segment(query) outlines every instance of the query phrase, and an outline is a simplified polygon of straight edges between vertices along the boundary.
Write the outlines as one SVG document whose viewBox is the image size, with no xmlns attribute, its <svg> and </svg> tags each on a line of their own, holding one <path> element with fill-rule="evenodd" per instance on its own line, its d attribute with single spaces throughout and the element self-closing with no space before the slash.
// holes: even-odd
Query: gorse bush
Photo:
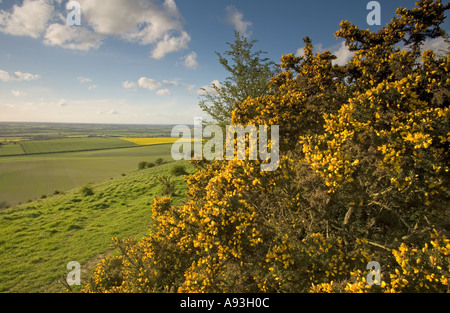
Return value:
<svg viewBox="0 0 450 313">
<path fill-rule="evenodd" d="M 161 165 L 165 163 L 166 161 L 162 158 L 157 158 L 154 163 L 157 165 Z"/>
<path fill-rule="evenodd" d="M 172 196 L 175 191 L 175 183 L 171 178 L 170 176 L 162 175 L 156 178 L 160 184 L 161 188 L 161 192 L 163 196 Z"/>
<path fill-rule="evenodd" d="M 177 165 L 172 166 L 171 171 L 170 169 L 171 174 L 176 176 L 185 175 L 187 174 L 186 169 L 184 165 L 179 164 Z"/>
<path fill-rule="evenodd" d="M 99 264 L 91 280 L 85 287 L 86 291 L 146 292 L 175 290 L 181 292 L 449 292 L 449 261 L 450 243 L 445 235 L 448 231 L 449 197 L 449 150 L 450 134 L 449 119 L 450 55 L 439 57 L 430 50 L 421 52 L 421 46 L 426 39 L 444 36 L 445 32 L 440 27 L 450 6 L 437 1 L 421 0 L 411 10 L 397 9 L 398 16 L 377 32 L 364 31 L 344 20 L 336 36 L 344 39 L 354 55 L 345 66 L 332 63 L 337 58 L 328 51 L 315 54 L 311 38 L 305 38 L 304 56 L 284 55 L 281 60 L 282 72 L 269 81 L 270 93 L 238 102 L 232 114 L 232 124 L 280 125 L 280 157 L 278 170 L 271 172 L 260 172 L 261 161 L 193 161 L 198 171 L 188 177 L 188 200 L 183 206 L 173 207 L 171 197 L 157 198 L 152 207 L 153 226 L 149 236 L 140 241 L 116 240 L 121 266 L 108 266 L 108 260 Z M 379 286 L 366 284 L 367 265 L 372 260 L 381 264 L 381 281 Z M 120 277 L 120 283 L 110 284 L 116 277 Z"/>
<path fill-rule="evenodd" d="M 155 163 L 153 162 L 142 161 L 138 163 L 138 170 L 142 170 L 147 168 L 151 168 L 155 166 Z"/>
<path fill-rule="evenodd" d="M 142 161 L 138 163 L 138 170 L 142 170 L 146 168 L 147 167 L 147 163 L 146 161 Z"/>
<path fill-rule="evenodd" d="M 83 196 L 89 196 L 94 195 L 94 192 L 92 188 L 88 186 L 83 186 L 80 191 Z"/>
</svg>

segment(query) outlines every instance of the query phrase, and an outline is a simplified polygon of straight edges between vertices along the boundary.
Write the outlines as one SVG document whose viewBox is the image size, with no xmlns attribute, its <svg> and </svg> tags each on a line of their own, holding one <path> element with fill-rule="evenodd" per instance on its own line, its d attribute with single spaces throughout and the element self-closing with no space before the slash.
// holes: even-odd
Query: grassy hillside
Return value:
<svg viewBox="0 0 450 313">
<path fill-rule="evenodd" d="M 80 262 L 82 270 L 82 282 L 87 275 L 83 275 L 95 262 L 99 257 L 109 252 L 111 248 L 111 237 L 128 237 L 139 238 L 147 233 L 150 221 L 152 198 L 161 195 L 161 187 L 157 179 L 157 175 L 169 175 L 171 167 L 175 164 L 185 164 L 188 172 L 193 172 L 193 167 L 185 161 L 169 163 L 140 171 L 136 171 L 126 176 L 122 176 L 90 186 L 95 194 L 88 196 L 83 194 L 79 187 L 67 193 L 21 205 L 13 208 L 0 210 L 0 292 L 56 292 L 65 290 L 58 280 L 67 274 L 66 265 L 71 261 Z M 183 176 L 173 176 L 176 186 L 173 197 L 176 203 L 185 200 L 186 183 Z"/>
<path fill-rule="evenodd" d="M 170 152 L 171 144 L 164 145 L 142 146 L 128 148 L 78 152 L 46 154 L 0 157 L 0 202 L 5 201 L 11 205 L 41 197 L 43 195 L 51 195 L 56 191 L 64 191 L 91 182 L 95 182 L 124 174 L 130 173 L 137 169 L 139 161 L 155 161 L 158 157 L 167 160 L 171 160 Z"/>
</svg>

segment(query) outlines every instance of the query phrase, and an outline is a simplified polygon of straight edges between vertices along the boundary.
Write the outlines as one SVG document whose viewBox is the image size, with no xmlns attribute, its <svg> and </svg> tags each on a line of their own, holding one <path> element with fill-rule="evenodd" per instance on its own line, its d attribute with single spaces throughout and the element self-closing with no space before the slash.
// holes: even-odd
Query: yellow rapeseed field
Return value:
<svg viewBox="0 0 450 313">
<path fill-rule="evenodd" d="M 162 144 L 173 143 L 179 140 L 179 138 L 165 137 L 157 137 L 153 138 L 123 138 L 123 140 L 126 140 L 134 143 L 140 145 L 149 145 Z"/>
</svg>

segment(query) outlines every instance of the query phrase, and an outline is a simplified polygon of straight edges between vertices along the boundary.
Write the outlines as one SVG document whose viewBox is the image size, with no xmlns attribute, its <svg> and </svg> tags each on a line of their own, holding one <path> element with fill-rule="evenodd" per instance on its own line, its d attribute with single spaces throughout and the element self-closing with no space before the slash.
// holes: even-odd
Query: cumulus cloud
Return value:
<svg viewBox="0 0 450 313">
<path fill-rule="evenodd" d="M 171 94 L 170 90 L 166 89 L 161 89 L 157 91 L 156 94 L 160 96 L 167 96 L 171 95 Z"/>
<path fill-rule="evenodd" d="M 186 56 L 185 55 L 184 61 L 184 65 L 188 68 L 195 69 L 198 67 L 198 63 L 196 59 L 197 59 L 197 55 L 195 52 L 191 52 L 191 53 Z"/>
<path fill-rule="evenodd" d="M 0 80 L 3 81 L 8 81 L 10 80 L 10 76 L 8 72 L 1 70 L 0 71 Z"/>
<path fill-rule="evenodd" d="M 29 81 L 36 80 L 40 78 L 40 76 L 36 74 L 25 73 L 19 72 L 15 72 L 13 78 L 13 80 L 23 81 Z"/>
<path fill-rule="evenodd" d="M 54 16 L 54 6 L 47 1 L 43 0 L 24 0 L 21 6 L 17 5 L 14 5 L 11 10 L 0 10 L 0 32 L 12 35 L 23 36 L 28 36 L 34 38 L 40 37 L 47 27 L 48 22 Z"/>
<path fill-rule="evenodd" d="M 174 0 L 143 0 L 139 1 L 117 0 L 104 1 L 100 0 L 79 0 L 82 15 L 81 26 L 68 26 L 66 19 L 67 12 L 61 0 L 24 0 L 21 5 L 14 5 L 10 10 L 0 10 L 0 31 L 11 35 L 26 36 L 34 38 L 42 38 L 44 44 L 51 46 L 59 46 L 66 49 L 86 51 L 99 48 L 106 37 L 111 36 L 127 41 L 143 45 L 151 45 L 150 56 L 157 59 L 163 58 L 166 54 L 187 48 L 191 37 L 183 30 L 182 19 Z"/>
<path fill-rule="evenodd" d="M 127 89 L 131 89 L 136 88 L 137 85 L 135 84 L 137 83 L 126 81 L 122 83 L 122 86 Z"/>
<path fill-rule="evenodd" d="M 24 93 L 18 90 L 12 90 L 11 92 L 15 97 L 19 97 L 24 96 L 27 94 L 25 93 Z"/>
<path fill-rule="evenodd" d="M 336 45 L 333 46 L 327 49 L 323 48 L 323 44 L 319 43 L 314 45 L 314 52 L 317 53 L 321 53 L 327 50 L 328 50 L 334 55 L 338 58 L 332 61 L 332 64 L 344 65 L 345 64 L 349 61 L 354 54 L 354 52 L 351 52 L 345 44 L 345 42 L 341 42 L 340 44 Z M 304 47 L 302 47 L 296 50 L 295 56 L 299 57 L 304 55 Z"/>
<path fill-rule="evenodd" d="M 245 37 L 249 37 L 252 33 L 248 28 L 252 26 L 252 23 L 244 20 L 244 16 L 242 12 L 240 12 L 237 8 L 232 5 L 230 5 L 226 7 L 226 18 L 228 22 L 229 23 L 234 26 L 235 30 Z"/>
<path fill-rule="evenodd" d="M 163 84 L 168 86 L 172 86 L 177 87 L 181 86 L 181 83 L 175 80 L 171 81 L 165 80 L 163 80 Z"/>
<path fill-rule="evenodd" d="M 75 50 L 86 51 L 99 48 L 101 44 L 102 40 L 101 36 L 85 28 L 66 25 L 55 23 L 49 26 L 46 31 L 43 42 L 49 46 L 59 46 L 66 49 Z"/>
<path fill-rule="evenodd" d="M 145 77 L 141 77 L 138 81 L 138 85 L 141 87 L 152 91 L 157 89 L 161 87 L 161 83 L 158 82 L 153 79 L 152 79 Z"/>
<path fill-rule="evenodd" d="M 324 48 L 323 50 L 323 45 L 320 43 L 314 45 L 314 52 L 316 52 L 320 53 L 326 50 Z M 296 50 L 295 56 L 300 57 L 300 56 L 304 56 L 304 47 L 302 47 Z"/>
<path fill-rule="evenodd" d="M 89 83 L 91 83 L 94 81 L 91 78 L 79 76 L 78 78 L 77 76 L 77 80 L 82 84 Z M 92 90 L 98 88 L 98 85 L 92 84 L 89 85 L 91 86 L 88 86 L 88 90 Z"/>
<path fill-rule="evenodd" d="M 81 83 L 93 82 L 92 81 L 92 79 L 91 78 L 83 77 L 77 77 L 77 80 Z"/>
<path fill-rule="evenodd" d="M 162 59 L 166 54 L 177 51 L 182 49 L 186 49 L 190 40 L 190 36 L 184 31 L 182 31 L 180 36 L 176 37 L 168 34 L 165 34 L 162 40 L 158 41 L 155 48 L 151 51 L 151 56 L 156 59 Z"/>
<path fill-rule="evenodd" d="M 40 78 L 40 75 L 27 73 L 23 73 L 19 71 L 18 71 L 13 74 L 12 75 L 5 71 L 1 70 L 0 71 L 0 80 L 5 82 L 12 81 L 29 81 L 36 80 Z"/>
<path fill-rule="evenodd" d="M 337 58 L 332 62 L 333 64 L 342 65 L 340 66 L 344 65 L 353 57 L 354 53 L 355 52 L 351 52 L 345 44 L 345 42 L 342 42 L 338 48 L 332 51 L 332 52 Z"/>
<path fill-rule="evenodd" d="M 218 88 L 220 88 L 222 87 L 219 81 L 217 80 L 213 80 L 211 84 L 211 85 L 208 86 L 206 85 L 197 90 L 197 94 L 203 96 L 201 95 L 212 94 L 217 94 L 217 91 L 212 87 L 214 86 Z"/>
<path fill-rule="evenodd" d="M 174 80 L 173 81 L 163 80 L 163 84 L 166 86 L 173 87 L 182 87 L 189 91 L 193 90 L 195 88 L 195 84 L 192 84 L 181 82 Z"/>
<path fill-rule="evenodd" d="M 149 78 L 145 77 L 141 77 L 137 83 L 128 81 L 122 83 L 123 88 L 128 89 L 134 89 L 138 87 L 152 91 L 157 90 L 155 94 L 162 96 L 167 96 L 173 94 L 169 88 L 183 88 L 189 91 L 193 90 L 196 86 L 194 84 L 190 84 L 178 81 L 179 80 L 163 80 L 162 82 Z"/>
<path fill-rule="evenodd" d="M 163 1 L 157 0 L 133 1 L 123 0 L 108 1 L 97 0 L 79 0 L 83 11 L 83 20 L 98 34 L 106 36 L 115 36 L 127 41 L 134 42 L 144 45 L 156 45 L 150 55 L 158 60 L 163 57 L 168 53 L 187 48 L 187 44 L 190 40 L 190 36 L 182 29 L 181 16 L 175 3 L 173 0 L 167 0 Z"/>
<path fill-rule="evenodd" d="M 443 37 L 438 37 L 440 38 L 431 39 L 425 41 L 421 48 L 422 51 L 431 50 L 438 55 L 443 55 L 444 51 L 445 51 L 449 48 L 449 44 L 445 41 Z"/>
<path fill-rule="evenodd" d="M 183 84 L 184 87 L 189 91 L 193 90 L 196 86 L 195 84 Z"/>
</svg>

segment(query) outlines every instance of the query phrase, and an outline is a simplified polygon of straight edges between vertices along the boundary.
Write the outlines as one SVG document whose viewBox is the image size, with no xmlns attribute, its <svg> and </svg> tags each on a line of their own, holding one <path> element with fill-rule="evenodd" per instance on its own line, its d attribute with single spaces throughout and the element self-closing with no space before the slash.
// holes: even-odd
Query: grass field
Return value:
<svg viewBox="0 0 450 313">
<path fill-rule="evenodd" d="M 77 260 L 81 265 L 81 280 L 83 284 L 87 276 L 86 272 L 104 255 L 111 251 L 111 237 L 130 237 L 138 239 L 148 233 L 151 214 L 151 205 L 155 196 L 161 196 L 161 188 L 155 176 L 170 173 L 173 162 L 154 167 L 91 185 L 94 195 L 86 196 L 81 193 L 79 187 L 64 194 L 18 206 L 13 208 L 0 210 L 0 292 L 60 292 L 66 289 L 58 282 L 70 272 L 66 268 L 68 262 Z M 173 180 L 177 183 L 174 198 L 175 203 L 179 203 L 185 199 L 186 183 L 183 176 L 176 176 Z M 193 172 L 193 167 L 184 160 L 180 164 L 186 164 L 187 172 Z M 124 161 L 126 154 L 123 150 L 122 159 L 116 155 L 115 158 Z"/>
<path fill-rule="evenodd" d="M 36 141 L 24 141 L 20 143 L 25 154 L 33 154 L 50 153 L 67 152 L 82 151 L 97 150 L 112 149 L 130 147 L 136 146 L 137 145 L 129 141 L 116 138 L 66 138 L 64 139 L 60 139 Z"/>
<path fill-rule="evenodd" d="M 2 156 L 19 155 L 24 154 L 24 152 L 21 145 L 19 144 L 4 144 L 0 146 L 0 157 Z"/>
<path fill-rule="evenodd" d="M 56 191 L 64 191 L 91 182 L 97 182 L 124 174 L 128 174 L 136 170 L 139 161 L 154 161 L 158 158 L 162 158 L 168 161 L 172 160 L 170 152 L 171 143 L 151 146 L 138 146 L 129 148 L 76 152 L 0 157 L 0 202 L 5 201 L 12 205 L 40 197 L 44 195 L 51 195 Z"/>
</svg>

